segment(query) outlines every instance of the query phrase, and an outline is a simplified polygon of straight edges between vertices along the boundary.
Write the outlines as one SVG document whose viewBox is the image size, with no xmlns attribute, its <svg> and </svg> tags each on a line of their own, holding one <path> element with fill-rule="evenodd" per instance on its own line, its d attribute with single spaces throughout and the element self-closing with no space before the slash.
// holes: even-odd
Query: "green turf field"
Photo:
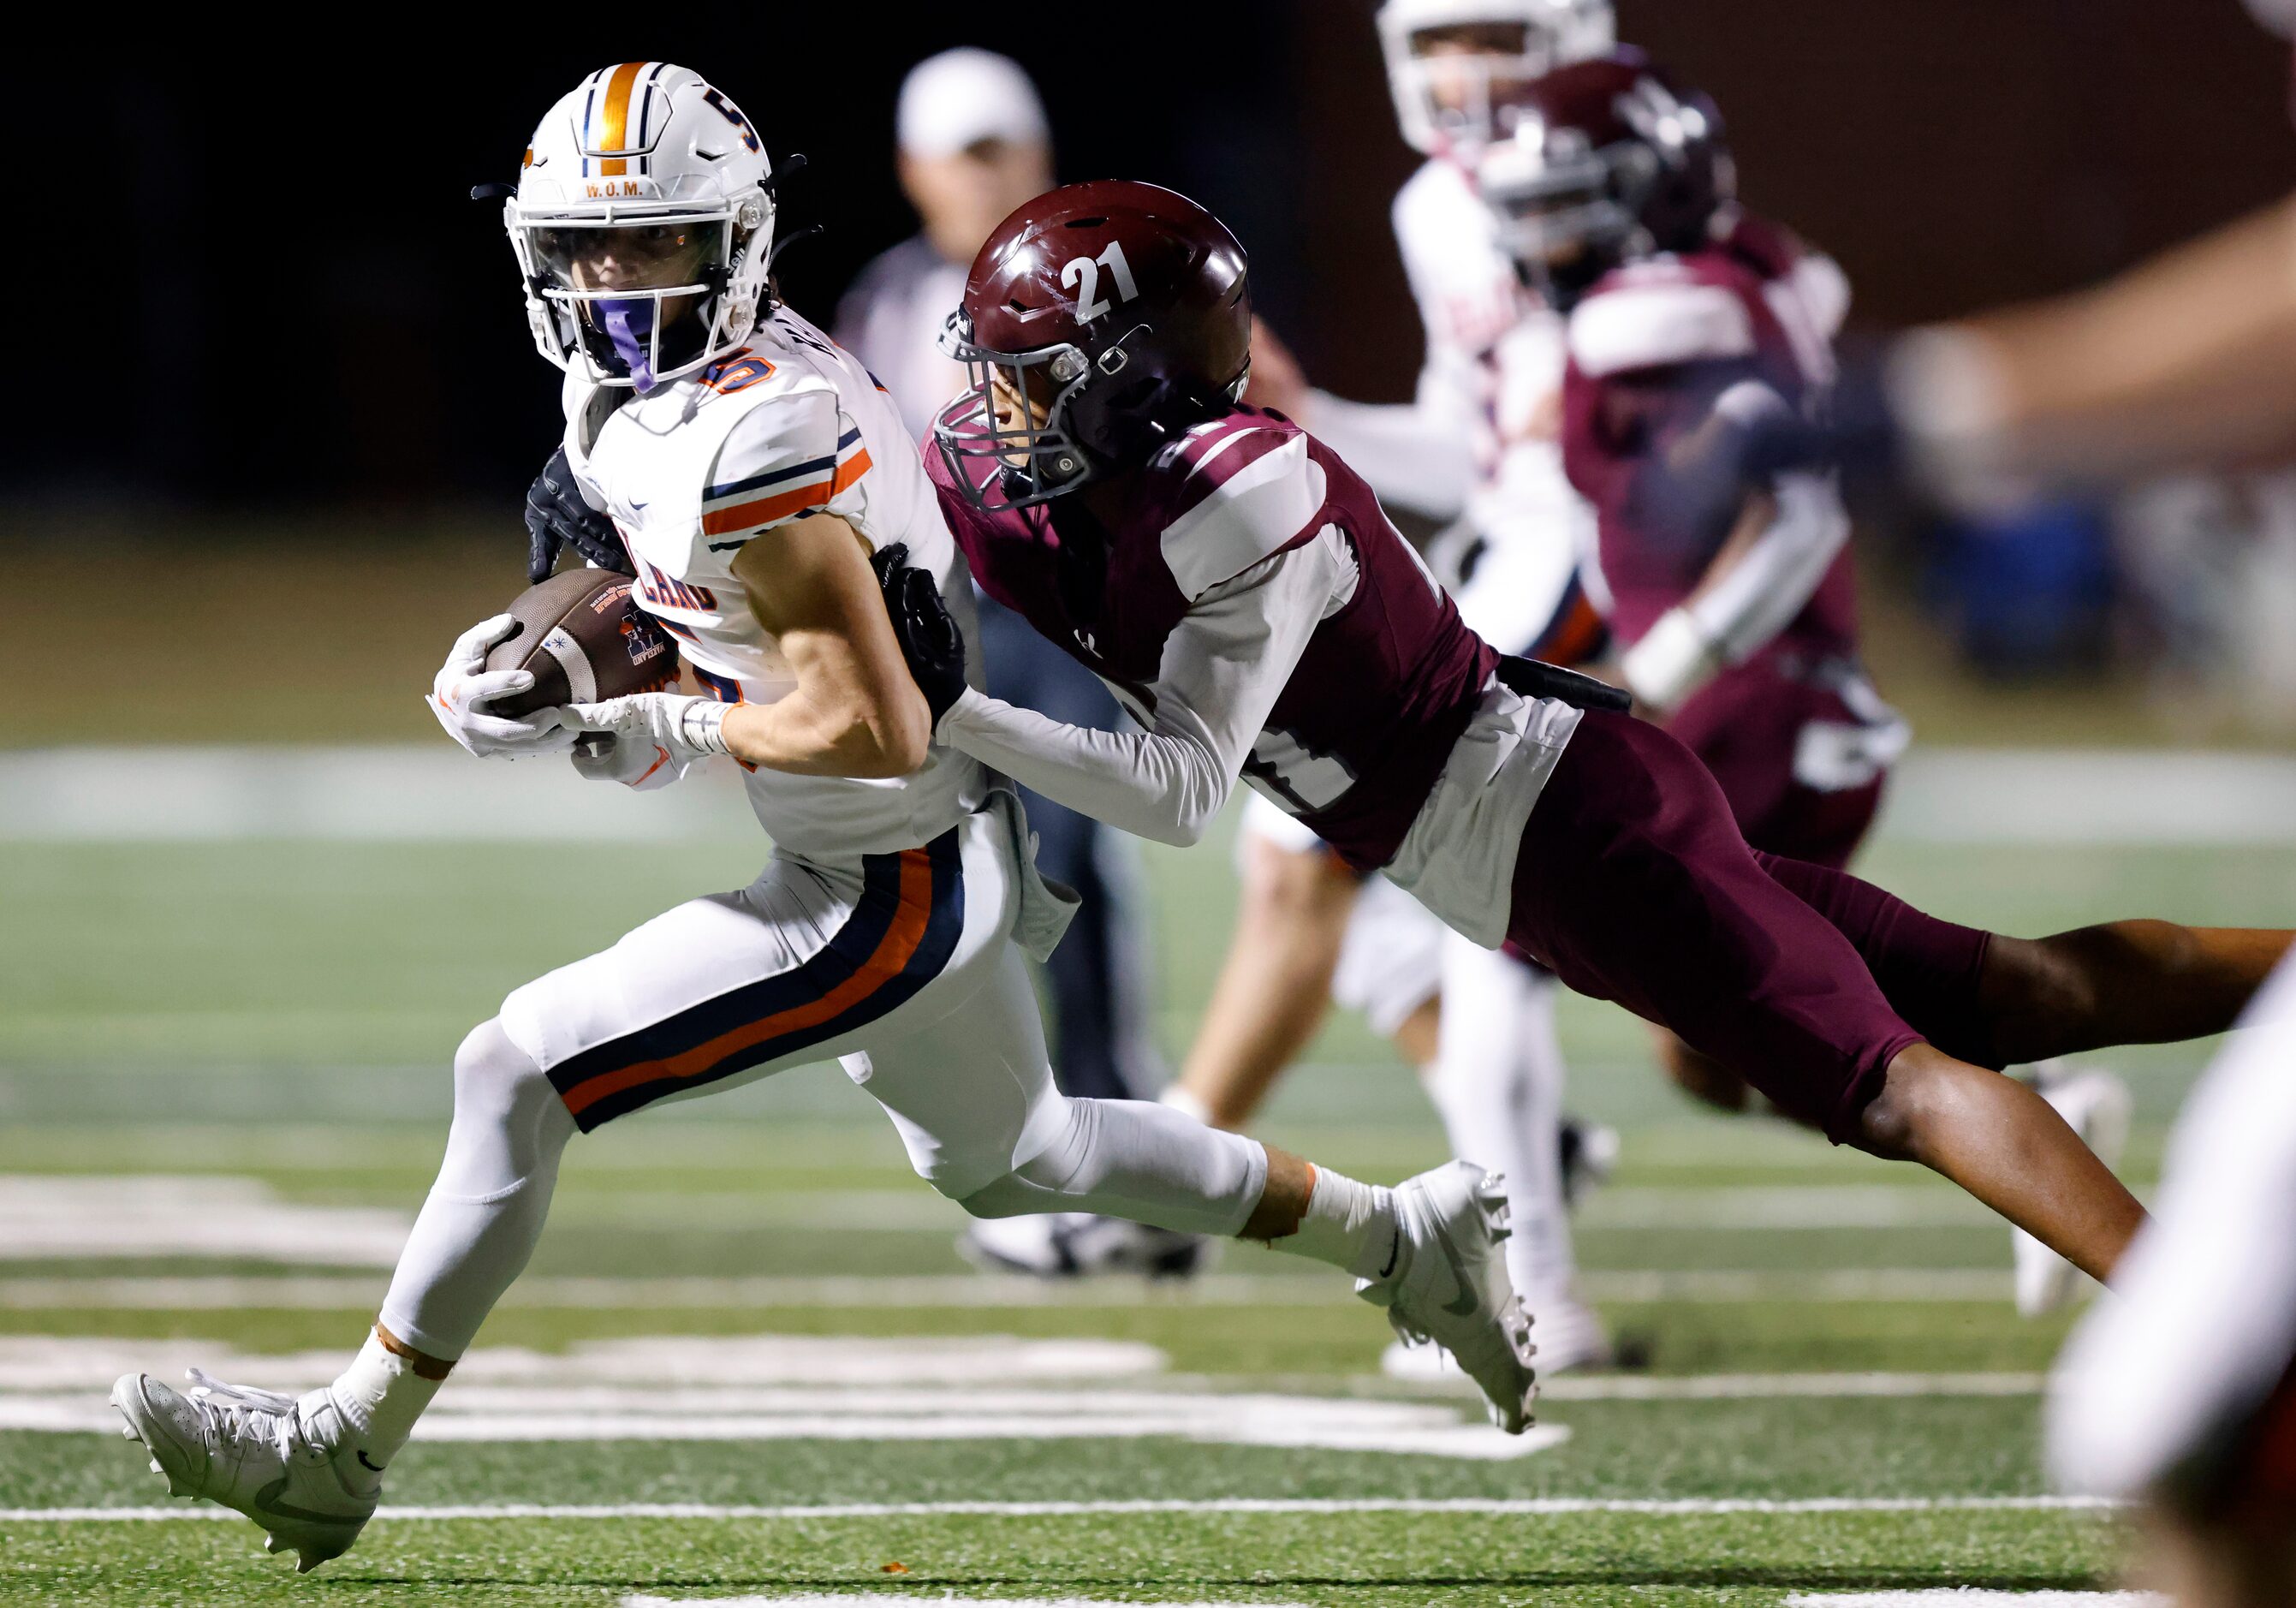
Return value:
<svg viewBox="0 0 2296 1608">
<path fill-rule="evenodd" d="M 2037 1464 L 2038 1384 L 2066 1325 L 2022 1325 L 2009 1309 L 2005 1231 L 1944 1185 L 1767 1125 L 1698 1117 L 1660 1088 L 1634 1023 L 1583 1003 L 1565 1014 L 1577 1109 L 1625 1131 L 1623 1168 L 1580 1218 L 1588 1287 L 1642 1366 L 1554 1384 L 1529 1454 L 1497 1457 L 1456 1388 L 1382 1382 L 1382 1322 L 1313 1264 L 1235 1249 L 1193 1290 L 1109 1283 L 1054 1292 L 972 1275 L 950 1249 L 962 1216 L 913 1178 L 875 1108 L 827 1068 L 637 1118 L 577 1144 L 542 1251 L 418 1442 L 396 1466 L 386 1513 L 348 1557 L 299 1580 L 243 1522 L 186 1520 L 102 1419 L 111 1372 L 248 1359 L 247 1383 L 316 1383 L 359 1338 L 437 1155 L 453 1044 L 512 983 L 602 942 L 673 898 L 747 879 L 750 846 L 0 843 L 0 1602 L 544 1604 L 870 1594 L 906 1598 L 1293 1604 L 1751 1603 L 1882 1589 L 2106 1590 L 2121 1544 L 2112 1515 L 2053 1504 Z M 2032 931 L 2136 911 L 2213 922 L 2279 922 L 2296 903 L 2296 850 L 1957 849 L 1883 844 L 1866 869 L 1912 898 L 1967 920 Z M 1433 1118 L 1358 1024 L 1341 1021 L 1281 1095 L 1263 1132 L 1342 1167 L 1391 1180 L 1440 1158 Z M 1230 899 L 1224 843 L 1152 854 L 1167 1047 L 1181 1046 L 1219 955 Z M 2120 1056 L 2140 1095 L 2139 1177 L 2205 1046 Z"/>
</svg>

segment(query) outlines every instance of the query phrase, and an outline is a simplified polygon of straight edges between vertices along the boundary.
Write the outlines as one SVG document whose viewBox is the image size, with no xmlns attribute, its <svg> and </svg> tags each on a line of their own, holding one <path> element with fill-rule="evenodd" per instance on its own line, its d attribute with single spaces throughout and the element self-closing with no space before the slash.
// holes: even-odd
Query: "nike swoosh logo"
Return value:
<svg viewBox="0 0 2296 1608">
<path fill-rule="evenodd" d="M 373 1464 L 362 1448 L 356 1454 L 358 1463 L 372 1472 L 381 1473 L 385 1471 L 382 1466 Z"/>
<path fill-rule="evenodd" d="M 289 1483 L 289 1476 L 283 1475 L 260 1489 L 255 1498 L 255 1505 L 267 1514 L 318 1524 L 340 1526 L 358 1522 L 348 1515 L 319 1512 L 279 1501 Z"/>
<path fill-rule="evenodd" d="M 1443 1310 L 1455 1317 L 1465 1317 L 1473 1315 L 1478 1300 L 1475 1285 L 1468 1275 L 1458 1250 L 1447 1234 L 1438 1229 L 1435 1238 L 1460 1287 L 1461 1294 L 1452 1301 L 1445 1304 Z"/>
<path fill-rule="evenodd" d="M 1392 1276 L 1398 1263 L 1403 1235 L 1401 1227 L 1398 1222 L 1391 1246 L 1390 1258 L 1386 1266 L 1377 1276 L 1383 1282 Z"/>
</svg>

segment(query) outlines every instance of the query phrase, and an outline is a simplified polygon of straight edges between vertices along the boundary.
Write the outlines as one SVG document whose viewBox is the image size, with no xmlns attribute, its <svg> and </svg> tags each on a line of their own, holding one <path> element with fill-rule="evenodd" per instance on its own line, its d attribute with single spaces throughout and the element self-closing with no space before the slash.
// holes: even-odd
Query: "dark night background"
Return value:
<svg viewBox="0 0 2296 1608">
<path fill-rule="evenodd" d="M 1064 178 L 1118 174 L 1174 184 L 1225 215 L 1252 250 L 1260 304 L 1323 382 L 1374 399 L 1407 394 L 1419 340 L 1386 222 L 1387 201 L 1414 160 L 1396 135 L 1367 0 L 1255 0 L 1157 6 L 1134 4 L 981 9 L 781 5 L 532 10 L 443 29 L 343 14 L 344 37 L 224 26 L 176 41 L 141 36 L 30 87 L 36 126 L 71 131 L 74 172 L 105 222 L 60 297 L 17 301 L 16 349 L 45 349 L 53 359 L 17 386 L 0 493 L 20 505 L 416 507 L 515 496 L 557 432 L 554 376 L 530 350 L 496 206 L 464 200 L 473 181 L 509 177 L 529 129 L 554 98 L 603 61 L 667 57 L 704 71 L 746 108 L 775 155 L 803 150 L 812 164 L 786 191 L 782 226 L 829 226 L 784 259 L 783 288 L 798 309 L 824 321 L 853 270 L 913 226 L 891 177 L 891 106 L 904 70 L 947 45 L 977 42 L 1021 58 L 1043 86 Z M 2229 0 L 1620 0 L 1622 32 L 1717 95 L 1734 133 L 1746 197 L 1835 251 L 1849 270 L 1866 325 L 1933 316 L 2083 283 L 2296 185 L 2286 55 Z"/>
</svg>

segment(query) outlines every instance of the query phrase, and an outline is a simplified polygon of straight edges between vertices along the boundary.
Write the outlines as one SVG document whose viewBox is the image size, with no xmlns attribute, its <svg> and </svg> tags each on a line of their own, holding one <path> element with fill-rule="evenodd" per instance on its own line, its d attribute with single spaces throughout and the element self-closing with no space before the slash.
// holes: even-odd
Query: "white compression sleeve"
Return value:
<svg viewBox="0 0 2296 1608">
<path fill-rule="evenodd" d="M 1323 390 L 1311 390 L 1300 423 L 1334 451 L 1370 485 L 1382 502 L 1397 504 L 1434 520 L 1455 520 L 1464 511 L 1467 496 L 1478 476 L 1472 453 L 1473 416 L 1449 404 L 1450 388 L 1432 368 L 1422 374 L 1415 400 L 1408 404 L 1370 404 L 1349 400 Z"/>
<path fill-rule="evenodd" d="M 1085 1211 L 1185 1232 L 1234 1237 L 1247 1223 L 1266 1188 L 1267 1164 L 1265 1147 L 1241 1136 L 1209 1128 L 1176 1109 L 1151 1102 L 1072 1099 L 1053 1095 L 1065 1108 L 1066 1121 L 1046 1150 L 963 1202 L 975 1216 L 999 1217 L 1046 1212 Z"/>
<path fill-rule="evenodd" d="M 1774 487 L 1776 511 L 1768 527 L 1744 556 L 1688 608 L 1706 639 L 1715 644 L 1726 662 L 1742 662 L 1800 613 L 1849 537 L 1849 521 L 1831 477 L 1799 473 L 1778 476 Z"/>
<path fill-rule="evenodd" d="M 1115 734 L 1062 724 L 971 689 L 941 718 L 938 737 L 1059 803 L 1140 836 L 1184 846 L 1195 842 L 1225 803 L 1251 744 L 1354 561 L 1335 527 L 1316 539 L 1266 561 L 1203 595 L 1168 637 L 1154 687 L 1153 726 L 1144 734 Z"/>
<path fill-rule="evenodd" d="M 546 1075 L 490 1021 L 472 1033 L 456 1054 L 455 1109 L 442 1166 L 401 1255 L 380 1315 L 393 1335 L 428 1356 L 451 1362 L 462 1356 L 496 1301 L 523 1270 L 541 1235 L 563 1148 L 577 1128 Z"/>
<path fill-rule="evenodd" d="M 1575 1258 L 1562 1186 L 1559 1133 L 1566 1072 L 1554 1024 L 1558 982 L 1501 952 L 1488 950 L 1452 932 L 1444 935 L 1441 1028 L 1438 1059 L 1425 1087 L 1444 1124 L 1455 1155 L 1505 1175 L 1513 1232 L 1505 1247 L 1510 1276 L 1533 1309 L 1569 1293 L 1575 1273 Z"/>
</svg>

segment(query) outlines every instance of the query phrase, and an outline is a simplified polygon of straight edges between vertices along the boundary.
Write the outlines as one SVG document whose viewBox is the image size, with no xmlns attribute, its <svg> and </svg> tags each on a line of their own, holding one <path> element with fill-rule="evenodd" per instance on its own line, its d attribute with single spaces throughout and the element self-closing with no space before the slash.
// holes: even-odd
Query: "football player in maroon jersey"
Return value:
<svg viewBox="0 0 2296 1608">
<path fill-rule="evenodd" d="M 1819 418 L 1834 381 L 1833 342 L 1849 303 L 1848 282 L 1833 260 L 1736 203 L 1731 154 L 1718 110 L 1633 50 L 1617 48 L 1509 90 L 1507 134 L 1481 154 L 1476 187 L 1523 280 L 1567 321 L 1562 438 L 1564 471 L 1596 511 L 1600 571 L 1628 688 L 1712 770 L 1750 846 L 1840 870 L 1865 839 L 1908 729 L 1869 682 L 1860 659 L 1848 516 L 1828 466 L 1814 464 L 1745 477 L 1709 506 L 1687 506 L 1663 494 L 1669 462 L 1710 430 L 1770 414 Z M 2109 1071 L 2049 1065 L 2033 1074 L 2044 1096 L 2110 1165 L 2126 1137 L 2128 1093 Z M 2023 1234 L 2016 1237 L 2016 1300 L 2029 1317 L 2061 1307 L 2078 1288 L 2071 1266 Z M 1745 1081 L 1671 1036 L 1661 1036 L 1669 1071 L 1691 1094 L 1733 1111 L 1749 1103 Z"/>
<path fill-rule="evenodd" d="M 2289 947 L 2291 933 L 2123 921 L 2029 941 L 1940 922 L 1845 874 L 1748 849 L 1712 776 L 1678 741 L 1624 712 L 1611 688 L 1495 652 L 1472 635 L 1347 465 L 1289 421 L 1238 404 L 1248 370 L 1250 307 L 1244 252 L 1220 222 L 1182 196 L 1144 184 L 1067 185 L 1022 207 L 983 246 L 948 335 L 974 382 L 937 423 L 934 479 L 980 583 L 1103 677 L 1144 729 L 1122 735 L 1061 726 L 968 687 L 951 626 L 914 598 L 898 613 L 937 737 L 1110 824 L 1169 843 L 1195 841 L 1243 775 L 1361 869 L 1379 869 L 1472 939 L 1518 944 L 1583 994 L 1612 999 L 1669 1030 L 1839 1142 L 1934 1168 L 2095 1276 L 2107 1276 L 2144 1216 L 2139 1205 L 2036 1093 L 1988 1068 L 2117 1043 L 2164 1041 L 2222 1030 Z"/>
</svg>

